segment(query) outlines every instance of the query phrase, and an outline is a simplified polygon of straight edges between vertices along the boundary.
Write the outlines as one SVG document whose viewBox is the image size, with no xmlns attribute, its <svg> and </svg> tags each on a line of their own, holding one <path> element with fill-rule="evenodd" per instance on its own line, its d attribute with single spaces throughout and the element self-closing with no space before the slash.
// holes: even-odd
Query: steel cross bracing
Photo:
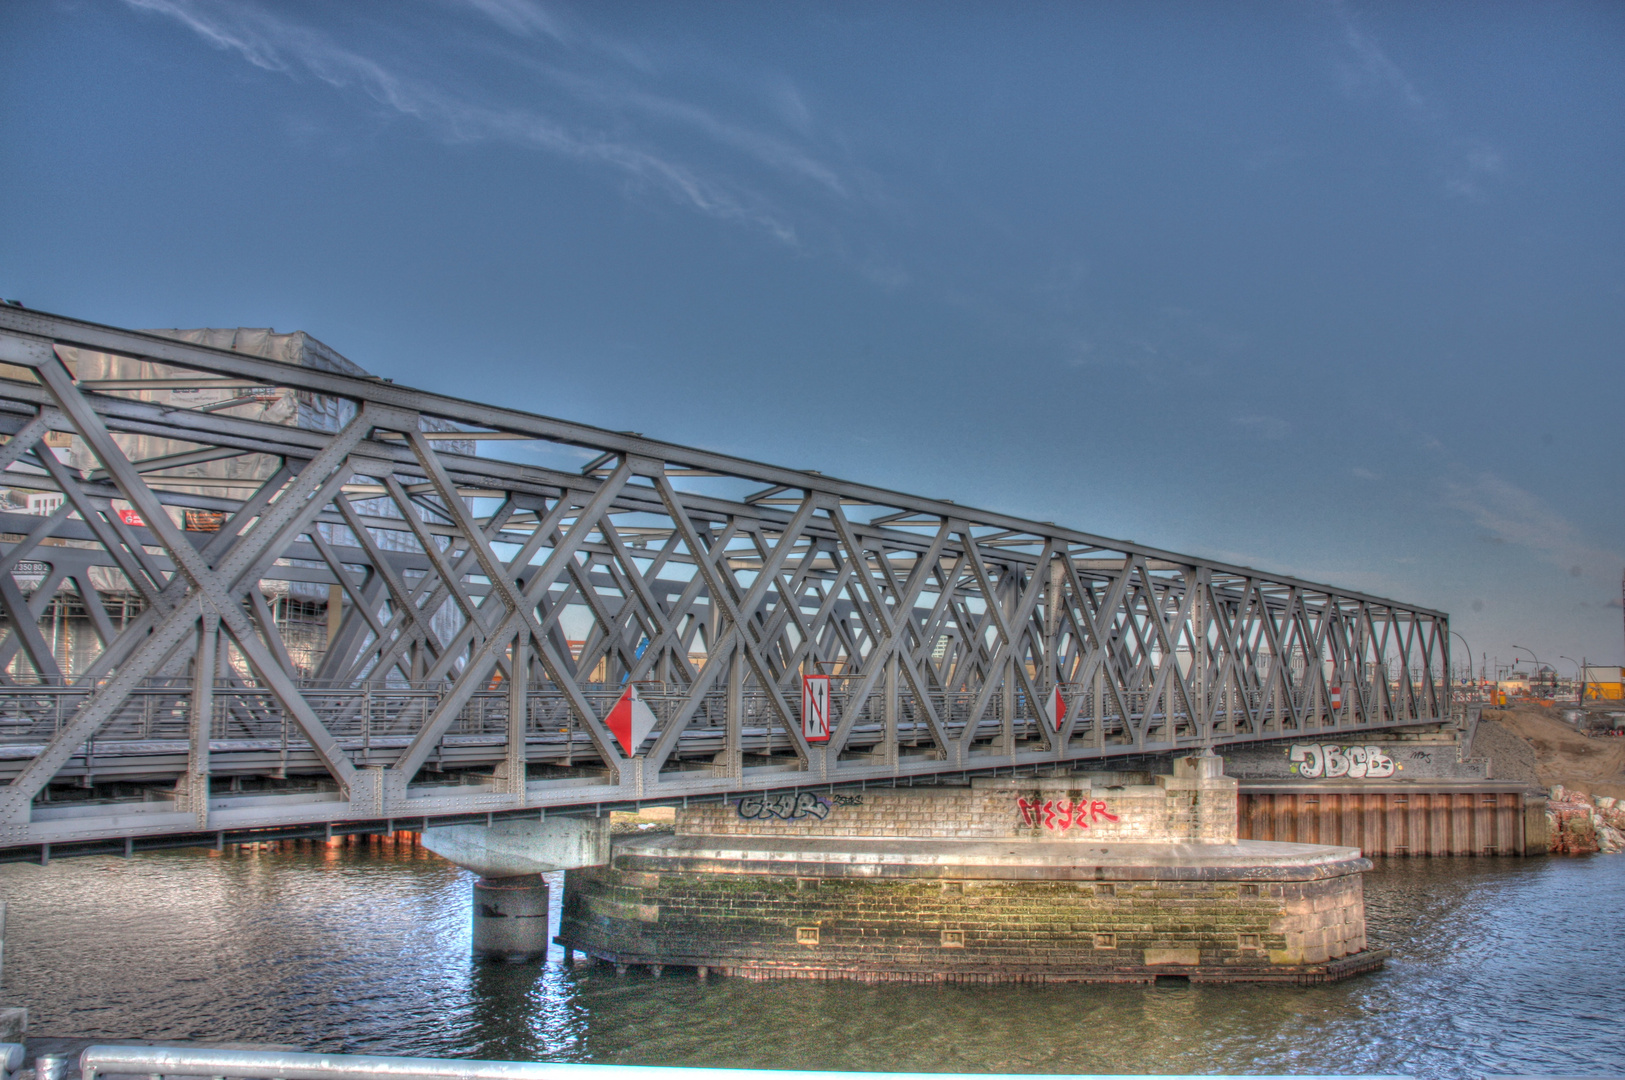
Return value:
<svg viewBox="0 0 1625 1080">
<path fill-rule="evenodd" d="M 1447 616 L 1415 606 L 803 472 L 157 336 L 4 306 L 0 327 L 0 461 L 8 484 L 63 500 L 0 515 L 0 847 L 299 824 L 557 808 L 1050 764 L 1312 734 L 1319 737 L 1446 719 Z M 288 389 L 340 404 L 335 431 L 259 422 L 220 408 L 182 408 L 156 390 L 201 386 Z M 658 717 L 654 731 L 629 755 L 605 723 L 629 683 Z M 802 736 L 802 676 L 831 676 L 832 724 L 825 744 Z M 141 380 L 76 380 L 72 364 L 97 353 L 146 362 Z M 294 594 L 328 597 L 301 645 L 277 613 Z M 80 611 L 73 662 L 64 662 L 59 612 Z M 142 436 L 169 448 L 151 459 L 132 452 Z"/>
</svg>

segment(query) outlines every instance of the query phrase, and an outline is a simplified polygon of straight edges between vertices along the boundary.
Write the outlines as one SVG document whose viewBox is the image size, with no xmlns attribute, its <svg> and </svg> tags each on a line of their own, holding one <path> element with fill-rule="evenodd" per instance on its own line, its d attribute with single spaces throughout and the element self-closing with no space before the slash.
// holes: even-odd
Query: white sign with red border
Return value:
<svg viewBox="0 0 1625 1080">
<path fill-rule="evenodd" d="M 825 675 L 803 675 L 802 713 L 802 734 L 807 742 L 827 742 L 831 734 L 830 711 L 830 677 Z"/>
</svg>

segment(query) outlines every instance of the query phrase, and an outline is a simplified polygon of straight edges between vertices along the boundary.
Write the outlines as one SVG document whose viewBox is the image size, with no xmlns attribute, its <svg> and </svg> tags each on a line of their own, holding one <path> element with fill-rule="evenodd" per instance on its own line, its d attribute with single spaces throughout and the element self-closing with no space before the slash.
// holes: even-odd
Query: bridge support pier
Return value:
<svg viewBox="0 0 1625 1080">
<path fill-rule="evenodd" d="M 512 961 L 523 961 L 545 957 L 549 943 L 548 886 L 539 874 L 496 878 L 480 878 L 473 883 L 472 949 L 473 955 Z"/>
<path fill-rule="evenodd" d="M 543 873 L 606 864 L 610 854 L 610 818 L 555 817 L 546 819 L 505 819 L 488 825 L 468 824 L 426 829 L 421 835 L 422 846 L 479 875 L 473 885 L 472 952 L 478 956 L 520 961 L 545 957 L 549 942 L 549 892 Z"/>
</svg>

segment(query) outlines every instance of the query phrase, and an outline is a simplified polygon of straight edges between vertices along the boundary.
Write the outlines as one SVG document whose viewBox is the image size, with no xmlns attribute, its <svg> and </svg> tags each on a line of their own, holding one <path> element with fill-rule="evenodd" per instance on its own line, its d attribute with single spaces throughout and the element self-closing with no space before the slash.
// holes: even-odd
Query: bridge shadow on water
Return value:
<svg viewBox="0 0 1625 1080">
<path fill-rule="evenodd" d="M 1396 951 L 1386 970 L 1330 986 L 1142 986 L 891 984 L 698 978 L 689 970 L 669 968 L 663 976 L 593 965 L 487 963 L 468 958 L 469 876 L 421 850 L 307 846 L 281 850 L 173 853 L 0 867 L 0 896 L 9 901 L 3 1000 L 29 1005 L 38 1035 L 279 1043 L 309 1049 L 526 1060 L 883 1071 L 1090 1072 L 1378 1072 L 1441 1076 L 1523 1072 L 1618 1072 L 1625 1067 L 1625 1026 L 1614 1003 L 1625 956 L 1625 857 L 1383 859 L 1366 879 L 1371 937 Z"/>
</svg>

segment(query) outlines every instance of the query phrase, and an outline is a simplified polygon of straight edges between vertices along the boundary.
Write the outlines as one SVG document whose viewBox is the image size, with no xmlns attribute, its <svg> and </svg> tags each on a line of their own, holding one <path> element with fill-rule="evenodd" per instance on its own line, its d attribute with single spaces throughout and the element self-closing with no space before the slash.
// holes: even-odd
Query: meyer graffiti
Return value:
<svg viewBox="0 0 1625 1080">
<path fill-rule="evenodd" d="M 1378 745 L 1342 746 L 1334 744 L 1299 744 L 1291 747 L 1288 753 L 1291 771 L 1304 778 L 1330 778 L 1375 779 L 1392 777 L 1396 770 L 1396 764 Z"/>
<path fill-rule="evenodd" d="M 795 820 L 811 817 L 822 821 L 830 813 L 830 804 L 820 797 L 810 792 L 800 792 L 770 796 L 752 795 L 739 798 L 737 805 L 737 813 L 740 818 L 748 820 Z"/>
<path fill-rule="evenodd" d="M 1063 832 L 1073 827 L 1088 828 L 1091 822 L 1105 820 L 1115 822 L 1120 819 L 1109 812 L 1106 802 L 1098 800 L 1079 799 L 1075 802 L 1068 800 L 1029 800 L 1024 797 L 1018 797 L 1016 804 L 1026 827 L 1038 827 L 1041 823 L 1046 829 Z"/>
</svg>

